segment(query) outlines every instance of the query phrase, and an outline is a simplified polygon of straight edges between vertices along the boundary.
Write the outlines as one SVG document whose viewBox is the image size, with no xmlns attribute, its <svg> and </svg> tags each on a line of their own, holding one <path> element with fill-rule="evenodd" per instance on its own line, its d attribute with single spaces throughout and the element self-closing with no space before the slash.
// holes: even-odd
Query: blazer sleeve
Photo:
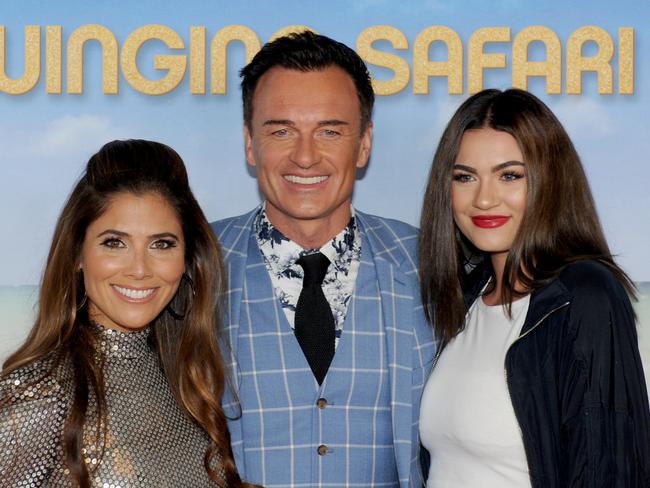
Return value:
<svg viewBox="0 0 650 488">
<path fill-rule="evenodd" d="M 61 467 L 61 444 L 66 412 L 64 397 L 60 384 L 51 377 L 36 383 L 29 382 L 25 377 L 16 371 L 0 379 L 0 447 L 0 472 L 2 486 L 26 486 L 35 487 L 48 486 L 48 479 L 55 468 Z"/>
<path fill-rule="evenodd" d="M 565 486 L 598 487 L 650 487 L 650 409 L 638 344 L 634 312 L 626 292 L 620 283 L 604 268 L 588 270 L 576 286 L 569 316 L 568 333 L 574 338 L 565 356 L 563 399 L 564 411 L 572 415 L 563 422 L 564 443 L 566 447 L 564 472 Z"/>
</svg>

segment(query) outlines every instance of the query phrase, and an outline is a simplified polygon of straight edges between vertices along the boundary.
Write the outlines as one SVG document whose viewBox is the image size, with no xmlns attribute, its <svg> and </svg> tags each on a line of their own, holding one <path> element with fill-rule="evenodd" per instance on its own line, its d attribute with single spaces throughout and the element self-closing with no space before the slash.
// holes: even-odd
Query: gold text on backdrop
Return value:
<svg viewBox="0 0 650 488">
<path fill-rule="evenodd" d="M 482 27 L 473 32 L 465 46 L 457 32 L 446 26 L 431 26 L 419 32 L 412 44 L 411 64 L 402 56 L 377 49 L 373 43 L 386 40 L 396 51 L 406 51 L 411 47 L 404 33 L 392 26 L 381 25 L 366 28 L 358 36 L 355 49 L 368 64 L 392 70 L 391 79 L 373 79 L 373 85 L 377 95 L 392 95 L 407 88 L 412 76 L 412 91 L 416 94 L 428 94 L 430 78 L 439 77 L 447 79 L 448 94 L 476 93 L 484 88 L 483 77 L 485 69 L 508 69 L 507 55 L 502 52 L 486 52 L 485 48 L 488 43 L 511 43 L 511 66 L 512 86 L 527 89 L 528 77 L 544 77 L 548 94 L 562 94 L 563 75 L 566 94 L 581 94 L 583 72 L 596 72 L 598 94 L 614 94 L 613 54 L 617 53 L 617 94 L 634 94 L 634 28 L 622 27 L 618 29 L 616 42 L 606 30 L 597 26 L 580 27 L 571 33 L 563 49 L 558 35 L 546 26 L 526 26 L 512 38 L 510 27 Z M 120 47 L 115 36 L 107 27 L 97 24 L 79 26 L 68 37 L 66 44 L 66 93 L 82 94 L 84 89 L 83 76 L 84 45 L 90 41 L 99 42 L 102 54 L 102 90 L 104 94 L 117 94 L 119 87 L 119 69 L 131 88 L 148 95 L 163 95 L 176 89 L 185 77 L 189 67 L 189 87 L 191 95 L 206 95 L 207 34 L 205 26 L 191 26 L 189 30 L 189 53 L 180 53 L 186 49 L 186 42 L 175 30 L 163 25 L 145 25 L 131 32 Z M 210 80 L 210 94 L 220 95 L 227 94 L 227 53 L 230 42 L 243 43 L 248 63 L 262 45 L 254 30 L 244 25 L 231 25 L 222 28 L 213 36 L 209 46 Z M 6 74 L 6 26 L 0 26 L 0 91 L 12 95 L 25 94 L 36 87 L 41 75 L 41 26 L 28 24 L 24 29 L 24 67 L 22 76 L 13 79 Z M 45 29 L 45 89 L 48 94 L 63 94 L 63 35 L 61 25 L 47 25 Z M 137 60 L 140 48 L 150 40 L 158 40 L 176 54 L 161 54 L 154 56 L 154 69 L 166 72 L 162 78 L 154 80 L 146 78 L 139 69 Z M 547 58 L 542 61 L 529 61 L 529 48 L 532 43 L 542 43 Z M 430 60 L 430 47 L 435 44 L 445 48 L 447 56 L 444 60 Z M 271 38 L 308 28 L 304 26 L 292 25 L 280 29 Z M 596 44 L 597 52 L 590 56 L 583 56 L 583 47 L 588 43 Z M 465 59 L 467 70 L 466 81 L 462 78 Z M 562 68 L 563 52 L 565 57 L 563 73 Z"/>
</svg>

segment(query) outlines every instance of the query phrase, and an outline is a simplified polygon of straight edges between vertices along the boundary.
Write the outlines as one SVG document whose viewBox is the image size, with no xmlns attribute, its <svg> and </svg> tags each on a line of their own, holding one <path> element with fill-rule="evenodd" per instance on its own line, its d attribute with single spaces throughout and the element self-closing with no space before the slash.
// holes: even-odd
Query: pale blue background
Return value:
<svg viewBox="0 0 650 488">
<path fill-rule="evenodd" d="M 635 281 L 650 282 L 650 194 L 647 189 L 650 178 L 650 132 L 647 121 L 650 110 L 648 40 L 650 33 L 650 2 L 643 0 L 602 1 L 444 0 L 393 1 L 389 0 L 263 1 L 188 0 L 184 2 L 153 0 L 125 1 L 73 0 L 53 2 L 30 0 L 3 0 L 0 4 L 0 22 L 7 30 L 7 72 L 18 78 L 23 71 L 23 27 L 28 24 L 41 25 L 43 40 L 45 25 L 62 25 L 64 44 L 71 32 L 82 24 L 99 23 L 109 28 L 121 44 L 135 28 L 156 22 L 174 28 L 189 46 L 189 26 L 206 25 L 208 41 L 224 26 L 238 24 L 253 28 L 262 42 L 285 25 L 302 24 L 354 46 L 359 33 L 368 26 L 384 24 L 399 28 L 409 40 L 409 50 L 397 52 L 412 65 L 412 44 L 420 30 L 433 25 L 446 25 L 458 32 L 466 48 L 470 34 L 480 27 L 510 26 L 513 38 L 522 27 L 541 24 L 555 31 L 565 47 L 569 35 L 583 25 L 596 25 L 607 30 L 616 42 L 618 27 L 635 28 L 636 94 L 598 96 L 594 74 L 585 74 L 582 96 L 546 96 L 543 80 L 530 80 L 529 88 L 549 104 L 566 126 L 582 156 L 610 244 L 622 264 Z M 0 244 L 0 286 L 37 285 L 54 224 L 65 198 L 89 156 L 110 139 L 132 137 L 159 140 L 177 149 L 187 163 L 192 185 L 206 213 L 211 220 L 243 212 L 259 202 L 255 179 L 248 173 L 243 156 L 240 99 L 237 71 L 244 63 L 243 49 L 234 42 L 229 51 L 228 93 L 224 96 L 190 95 L 188 77 L 172 94 L 156 97 L 139 94 L 121 78 L 119 96 L 102 95 L 99 48 L 91 43 L 86 47 L 84 95 L 46 95 L 44 75 L 36 88 L 23 96 L 0 95 L 0 209 L 4 231 Z M 375 118 L 375 140 L 370 167 L 356 188 L 355 205 L 365 211 L 418 223 L 420 200 L 432 153 L 446 121 L 465 96 L 448 96 L 445 79 L 430 81 L 430 95 L 413 95 L 411 83 L 402 93 L 377 99 Z M 0 359 L 26 331 L 34 289 L 1 288 L 0 299 Z M 151 69 L 153 56 L 170 52 L 159 42 L 149 42 L 142 51 L 138 64 L 147 76 L 161 76 Z M 508 88 L 512 80 L 510 69 L 485 71 L 485 87 Z M 648 305 L 639 304 L 643 335 L 650 326 Z M 491 44 L 490 51 L 505 53 L 511 66 L 511 43 Z M 381 79 L 388 72 L 371 66 L 372 74 Z M 380 49 L 394 52 L 386 42 L 375 45 Z"/>
</svg>

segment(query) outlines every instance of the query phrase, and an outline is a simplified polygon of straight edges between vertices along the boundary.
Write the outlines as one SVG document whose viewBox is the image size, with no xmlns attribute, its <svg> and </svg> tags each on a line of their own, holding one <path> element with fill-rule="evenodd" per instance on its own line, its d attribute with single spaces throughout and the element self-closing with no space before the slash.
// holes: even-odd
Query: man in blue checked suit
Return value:
<svg viewBox="0 0 650 488">
<path fill-rule="evenodd" d="M 229 277 L 226 325 L 229 335 L 230 364 L 238 400 L 223 400 L 230 414 L 242 413 L 229 423 L 234 454 L 242 479 L 269 487 L 418 487 L 424 485 L 419 460 L 418 424 L 420 395 L 436 349 L 432 329 L 426 324 L 420 301 L 416 265 L 416 230 L 407 224 L 362 213 L 350 205 L 357 169 L 367 165 L 372 143 L 372 111 L 374 96 L 365 64 L 351 48 L 326 37 L 308 32 L 282 37 L 266 45 L 242 71 L 246 160 L 255 170 L 264 202 L 249 213 L 212 224 L 223 246 Z"/>
</svg>

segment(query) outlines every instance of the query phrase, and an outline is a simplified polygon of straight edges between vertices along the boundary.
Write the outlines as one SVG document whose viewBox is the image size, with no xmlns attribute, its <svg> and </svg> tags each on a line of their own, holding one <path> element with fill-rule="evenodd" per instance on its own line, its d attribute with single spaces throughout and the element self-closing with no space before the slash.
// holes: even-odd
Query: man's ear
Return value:
<svg viewBox="0 0 650 488">
<path fill-rule="evenodd" d="M 357 168 L 362 168 L 366 166 L 369 160 L 370 155 L 371 151 L 373 134 L 373 126 L 372 122 L 368 122 L 367 126 L 364 131 L 361 137 L 358 158 L 356 164 Z"/>
<path fill-rule="evenodd" d="M 256 161 L 254 155 L 252 147 L 252 135 L 249 128 L 247 124 L 244 124 L 244 133 L 245 155 L 248 164 L 252 166 L 256 166 Z"/>
</svg>

